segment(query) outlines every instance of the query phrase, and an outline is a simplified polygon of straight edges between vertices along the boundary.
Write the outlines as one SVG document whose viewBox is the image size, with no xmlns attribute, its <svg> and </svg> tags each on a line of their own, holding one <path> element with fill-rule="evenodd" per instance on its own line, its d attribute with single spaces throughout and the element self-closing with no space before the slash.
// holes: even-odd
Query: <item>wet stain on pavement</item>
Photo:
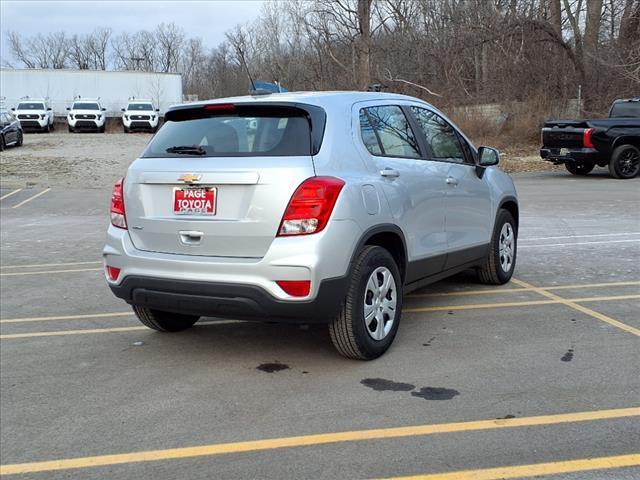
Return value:
<svg viewBox="0 0 640 480">
<path fill-rule="evenodd" d="M 363 380 L 359 383 L 370 388 L 376 391 L 410 391 L 415 389 L 415 385 L 410 384 L 406 383 L 395 382 L 390 380 L 379 378 L 368 378 Z"/>
<path fill-rule="evenodd" d="M 426 400 L 449 400 L 456 396 L 460 394 L 457 390 L 437 387 L 422 387 L 419 391 L 410 393 L 412 396 L 422 398 Z"/>
<path fill-rule="evenodd" d="M 275 362 L 273 363 L 263 363 L 256 367 L 256 369 L 267 373 L 272 373 L 291 368 L 288 365 Z"/>
<path fill-rule="evenodd" d="M 427 347 L 431 345 L 432 341 L 434 341 L 436 337 L 431 337 L 427 342 L 422 344 L 423 346 Z"/>
<path fill-rule="evenodd" d="M 495 418 L 498 420 L 503 419 L 511 419 L 516 418 L 516 416 L 511 414 L 509 414 L 503 417 L 499 417 Z"/>
<path fill-rule="evenodd" d="M 575 349 L 571 348 L 567 350 L 567 351 L 563 356 L 561 359 L 561 361 L 566 362 L 571 362 L 573 358 L 574 354 L 574 350 Z"/>
</svg>

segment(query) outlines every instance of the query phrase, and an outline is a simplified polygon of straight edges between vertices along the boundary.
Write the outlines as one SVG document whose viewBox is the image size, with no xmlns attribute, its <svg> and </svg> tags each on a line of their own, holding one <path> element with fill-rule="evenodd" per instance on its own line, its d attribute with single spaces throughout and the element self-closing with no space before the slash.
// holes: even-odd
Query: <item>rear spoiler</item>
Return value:
<svg viewBox="0 0 640 480">
<path fill-rule="evenodd" d="M 308 119 L 311 135 L 311 155 L 317 155 L 322 144 L 326 123 L 326 111 L 319 106 L 290 102 L 243 102 L 241 103 L 226 103 L 188 104 L 171 107 L 165 114 L 165 122 L 170 121 L 176 122 L 216 116 L 272 116 L 283 117 L 302 116 Z"/>
</svg>

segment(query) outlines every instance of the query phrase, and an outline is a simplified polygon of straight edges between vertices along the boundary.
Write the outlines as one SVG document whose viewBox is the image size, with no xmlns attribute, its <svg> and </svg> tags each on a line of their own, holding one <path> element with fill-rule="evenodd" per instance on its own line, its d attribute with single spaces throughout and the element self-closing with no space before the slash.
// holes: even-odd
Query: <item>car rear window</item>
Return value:
<svg viewBox="0 0 640 480">
<path fill-rule="evenodd" d="M 170 112 L 165 123 L 152 140 L 143 154 L 142 157 L 175 157 L 185 155 L 171 150 L 175 147 L 191 147 L 203 149 L 205 155 L 213 157 L 272 156 L 305 156 L 312 155 L 312 146 L 310 120 L 303 111 L 293 108 L 241 108 L 230 107 L 230 111 L 208 112 L 199 106 L 199 110 Z"/>
<path fill-rule="evenodd" d="M 622 118 L 626 117 L 631 118 L 640 118 L 640 101 L 626 101 L 624 102 L 618 102 L 614 103 L 611 109 L 610 114 L 610 118 Z"/>
</svg>

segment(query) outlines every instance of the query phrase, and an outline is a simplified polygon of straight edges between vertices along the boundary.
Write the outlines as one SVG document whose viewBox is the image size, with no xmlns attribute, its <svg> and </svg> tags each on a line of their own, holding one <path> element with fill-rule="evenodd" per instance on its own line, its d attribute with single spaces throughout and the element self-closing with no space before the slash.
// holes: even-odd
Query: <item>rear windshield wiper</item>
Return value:
<svg viewBox="0 0 640 480">
<path fill-rule="evenodd" d="M 190 145 L 192 146 L 185 145 L 180 146 L 173 146 L 166 149 L 166 153 L 172 153 L 188 155 L 206 155 L 206 150 L 202 146 Z"/>
</svg>

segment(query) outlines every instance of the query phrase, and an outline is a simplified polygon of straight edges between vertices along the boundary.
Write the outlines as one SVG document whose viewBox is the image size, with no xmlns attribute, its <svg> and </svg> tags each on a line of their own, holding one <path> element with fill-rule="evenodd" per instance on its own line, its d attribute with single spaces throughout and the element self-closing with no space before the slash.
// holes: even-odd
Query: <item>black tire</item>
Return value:
<svg viewBox="0 0 640 480">
<path fill-rule="evenodd" d="M 609 170 L 612 177 L 619 179 L 628 179 L 636 177 L 640 172 L 640 149 L 632 145 L 620 145 L 614 149 L 609 165 Z"/>
<path fill-rule="evenodd" d="M 345 299 L 340 313 L 329 325 L 329 331 L 333 344 L 340 354 L 348 358 L 363 360 L 372 360 L 382 355 L 392 344 L 400 322 L 402 306 L 402 281 L 398 267 L 390 253 L 384 248 L 377 246 L 367 246 L 358 254 L 353 266 Z M 367 295 L 367 283 L 378 267 L 385 267 L 391 274 L 395 283 L 395 297 L 396 301 L 393 319 L 389 318 L 384 320 L 383 326 L 393 321 L 387 334 L 380 340 L 375 340 L 370 333 L 365 320 L 364 309 L 365 295 Z"/>
<path fill-rule="evenodd" d="M 102 126 L 98 128 L 98 133 L 105 133 L 106 126 L 104 125 L 102 125 Z"/>
<path fill-rule="evenodd" d="M 199 316 L 180 314 L 168 312 L 137 306 L 133 306 L 134 312 L 140 321 L 146 326 L 152 329 L 163 332 L 176 332 L 188 329 L 194 325 L 199 320 Z"/>
<path fill-rule="evenodd" d="M 510 212 L 504 209 L 500 209 L 497 215 L 490 246 L 487 256 L 483 264 L 478 270 L 479 279 L 481 283 L 498 285 L 507 283 L 511 278 L 515 267 L 517 254 L 517 231 L 514 219 Z M 506 264 L 510 267 L 506 271 L 502 265 L 503 256 L 500 251 L 501 239 L 503 236 L 503 226 L 508 225 L 511 232 L 511 262 Z"/>
<path fill-rule="evenodd" d="M 575 175 L 584 176 L 588 174 L 593 170 L 595 166 L 595 162 L 583 161 L 574 161 L 572 162 L 565 162 L 565 167 L 571 174 Z"/>
<path fill-rule="evenodd" d="M 73 127 L 69 126 L 68 127 L 68 132 L 70 133 L 74 133 L 74 131 Z"/>
<path fill-rule="evenodd" d="M 21 132 L 18 133 L 18 138 L 15 146 L 18 147 L 22 146 L 23 144 L 23 133 Z"/>
<path fill-rule="evenodd" d="M 126 133 L 130 133 L 130 130 L 125 126 L 123 126 L 123 133 L 128 134 Z"/>
<path fill-rule="evenodd" d="M 48 122 L 44 128 L 43 126 L 43 133 L 50 133 L 51 129 L 50 125 Z"/>
</svg>

